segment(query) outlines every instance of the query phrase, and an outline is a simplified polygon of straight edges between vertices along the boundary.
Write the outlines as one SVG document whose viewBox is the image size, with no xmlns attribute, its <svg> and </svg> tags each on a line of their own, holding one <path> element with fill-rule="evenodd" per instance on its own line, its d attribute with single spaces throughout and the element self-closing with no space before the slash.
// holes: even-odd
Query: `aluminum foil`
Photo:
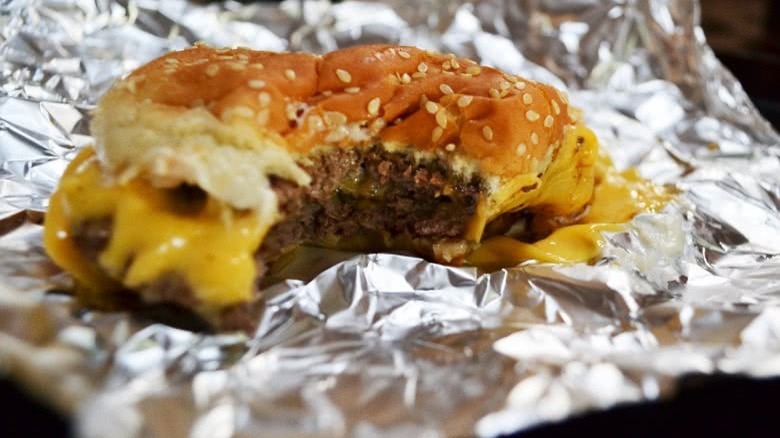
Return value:
<svg viewBox="0 0 780 438">
<path fill-rule="evenodd" d="M 780 374 L 780 137 L 756 111 L 739 84 L 715 58 L 699 26 L 699 3 L 686 0 L 438 1 L 340 2 L 310 1 L 255 4 L 93 0 L 0 0 L 0 369 L 73 418 L 79 436 L 389 436 L 496 435 L 618 404 L 671 396 L 680 376 L 691 373 L 739 373 L 759 377 Z M 309 251 L 279 277 L 256 335 L 203 335 L 153 323 L 128 314 L 75 310 L 71 297 L 59 292 L 67 280 L 42 251 L 40 221 L 59 176 L 77 149 L 89 143 L 89 110 L 112 81 L 152 58 L 200 40 L 219 46 L 243 45 L 260 49 L 323 52 L 353 44 L 391 42 L 447 51 L 566 88 L 619 167 L 636 166 L 646 178 L 678 187 L 681 196 L 661 213 L 636 217 L 627 231 L 608 235 L 603 259 L 594 265 L 561 266 L 531 263 L 493 273 L 437 265 L 406 256 Z"/>
</svg>

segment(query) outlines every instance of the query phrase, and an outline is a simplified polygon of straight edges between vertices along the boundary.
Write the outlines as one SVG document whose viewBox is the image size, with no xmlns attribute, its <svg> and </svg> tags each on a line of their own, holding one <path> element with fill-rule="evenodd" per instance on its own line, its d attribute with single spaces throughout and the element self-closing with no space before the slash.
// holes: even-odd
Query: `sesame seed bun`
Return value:
<svg viewBox="0 0 780 438">
<path fill-rule="evenodd" d="M 220 49 L 197 47 L 171 53 L 136 70 L 109 93 L 100 104 L 104 108 L 109 105 L 133 106 L 145 101 L 167 106 L 181 113 L 193 108 L 203 107 L 216 118 L 229 123 L 246 122 L 280 143 L 285 149 L 304 154 L 323 144 L 352 148 L 358 143 L 346 135 L 338 136 L 343 121 L 374 127 L 369 131 L 386 142 L 414 145 L 417 149 L 447 151 L 446 146 L 454 144 L 454 152 L 479 161 L 480 170 L 500 176 L 526 172 L 526 162 L 534 157 L 541 161 L 550 145 L 561 138 L 564 128 L 572 123 L 565 97 L 551 86 L 507 74 L 493 68 L 477 65 L 473 61 L 407 47 L 374 45 L 349 48 L 322 55 L 262 52 L 245 49 Z M 298 106 L 305 114 L 296 116 L 288 106 Z M 522 144 L 527 147 L 518 156 L 516 147 Z M 443 127 L 440 136 L 435 133 L 437 127 Z M 110 129 L 111 121 L 107 121 L 105 129 Z M 431 101 L 435 106 L 420 105 Z"/>
<path fill-rule="evenodd" d="M 410 47 L 373 45 L 343 49 L 323 55 L 255 51 L 243 48 L 225 49 L 198 46 L 166 55 L 141 67 L 116 84 L 100 102 L 92 125 L 99 155 L 121 179 L 143 174 L 158 185 L 174 185 L 185 182 L 199 185 L 214 196 L 239 208 L 259 208 L 270 218 L 275 214 L 268 176 L 273 175 L 304 185 L 310 180 L 299 164 L 318 151 L 362 147 L 379 143 L 390 151 L 409 150 L 420 156 L 443 155 L 450 157 L 454 169 L 466 173 L 478 172 L 489 183 L 496 198 L 486 203 L 488 220 L 509 209 L 520 208 L 512 193 L 535 182 L 520 175 L 544 175 L 569 128 L 577 124 L 563 94 L 553 87 L 476 64 L 470 60 Z M 556 209 L 565 214 L 583 207 L 579 205 Z"/>
</svg>

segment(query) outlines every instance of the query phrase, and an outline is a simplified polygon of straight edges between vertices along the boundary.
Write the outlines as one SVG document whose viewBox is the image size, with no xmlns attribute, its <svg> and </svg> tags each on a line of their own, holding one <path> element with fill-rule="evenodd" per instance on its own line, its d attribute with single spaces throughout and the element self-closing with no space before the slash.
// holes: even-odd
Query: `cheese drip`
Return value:
<svg viewBox="0 0 780 438">
<path fill-rule="evenodd" d="M 177 210 L 174 190 L 154 187 L 144 179 L 136 178 L 120 184 L 108 181 L 93 149 L 87 148 L 70 164 L 50 202 L 44 234 L 46 249 L 56 263 L 72 274 L 80 286 L 80 292 L 100 296 L 107 292 L 127 289 L 140 290 L 170 276 L 183 278 L 202 313 L 210 314 L 225 306 L 251 300 L 257 273 L 253 257 L 270 226 L 251 210 L 239 211 L 212 196 L 205 195 L 204 205 L 195 212 Z M 598 143 L 592 132 L 583 126 L 576 126 L 569 131 L 544 174 L 530 173 L 514 177 L 502 190 L 507 196 L 490 205 L 481 202 L 468 228 L 467 239 L 478 242 L 486 224 L 502 212 L 526 209 L 541 217 L 557 217 L 569 215 L 589 205 L 587 212 L 576 224 L 558 228 L 542 240 L 530 244 L 503 235 L 485 240 L 466 260 L 471 264 L 489 270 L 510 266 L 532 259 L 542 262 L 571 263 L 592 261 L 600 255 L 603 244 L 602 232 L 622 230 L 626 221 L 643 211 L 658 211 L 670 199 L 670 194 L 640 177 L 634 169 L 618 172 L 605 154 L 599 152 Z M 93 220 L 110 220 L 112 227 L 107 245 L 94 260 L 87 258 L 74 240 L 73 228 Z"/>
<path fill-rule="evenodd" d="M 575 224 L 558 228 L 545 238 L 533 243 L 524 242 L 505 236 L 498 236 L 485 240 L 468 258 L 468 263 L 486 270 L 492 270 L 513 266 L 528 260 L 567 264 L 593 261 L 601 255 L 604 242 L 603 232 L 617 232 L 625 229 L 625 223 L 641 212 L 659 212 L 672 197 L 672 193 L 644 179 L 632 168 L 620 172 L 616 170 L 610 158 L 600 150 L 593 167 L 595 179 L 592 199 L 587 214 Z M 567 193 L 581 194 L 582 186 L 577 184 L 577 178 L 571 175 L 575 167 L 552 168 L 557 187 L 548 190 L 561 196 Z M 564 143 L 563 150 L 571 149 L 573 145 Z M 573 137 L 568 137 L 567 142 L 573 141 Z M 539 189 L 545 191 L 544 186 Z"/>
<path fill-rule="evenodd" d="M 580 224 L 563 227 L 556 230 L 548 237 L 533 243 L 527 243 L 505 236 L 496 236 L 488 240 L 469 256 L 469 263 L 489 271 L 516 265 L 527 260 L 567 264 L 592 260 L 601 254 L 603 243 L 602 231 L 619 231 L 623 229 L 623 225 L 617 224 Z"/>
<path fill-rule="evenodd" d="M 139 178 L 124 184 L 112 184 L 105 181 L 93 150 L 88 148 L 82 151 L 65 172 L 58 191 L 52 196 L 46 219 L 44 241 L 47 251 L 56 263 L 73 274 L 80 287 L 88 293 L 102 293 L 123 288 L 140 289 L 168 276 L 177 276 L 185 280 L 198 306 L 206 313 L 212 307 L 221 307 L 251 299 L 256 272 L 253 256 L 267 229 L 251 210 L 238 212 L 210 196 L 205 198 L 203 206 L 195 211 L 182 210 L 172 191 L 153 187 Z M 73 227 L 91 220 L 110 219 L 112 223 L 110 239 L 95 261 L 86 259 L 74 241 Z"/>
</svg>

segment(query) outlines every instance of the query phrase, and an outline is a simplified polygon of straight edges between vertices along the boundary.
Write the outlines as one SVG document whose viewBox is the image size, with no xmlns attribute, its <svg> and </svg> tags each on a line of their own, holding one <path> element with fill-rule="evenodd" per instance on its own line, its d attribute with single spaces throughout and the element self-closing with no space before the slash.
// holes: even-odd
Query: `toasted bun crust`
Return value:
<svg viewBox="0 0 780 438">
<path fill-rule="evenodd" d="M 518 174 L 540 172 L 550 160 L 550 149 L 560 144 L 565 128 L 573 123 L 565 96 L 551 86 L 520 78 L 468 60 L 408 47 L 373 45 L 343 49 L 324 55 L 264 52 L 245 49 L 217 49 L 200 46 L 168 54 L 140 68 L 113 88 L 100 103 L 93 130 L 103 148 L 102 155 L 107 162 L 123 168 L 145 154 L 144 138 L 150 149 L 169 143 L 183 131 L 211 137 L 217 143 L 254 144 L 254 137 L 292 157 L 275 157 L 269 172 L 306 184 L 306 175 L 296 171 L 293 161 L 321 147 L 357 147 L 380 139 L 389 148 L 408 148 L 460 157 L 487 176 L 510 177 Z M 158 139 L 151 130 L 167 129 L 186 113 L 191 120 L 186 127 L 178 126 Z M 204 125 L 214 126 L 221 134 L 208 133 Z M 115 129 L 120 125 L 133 131 Z"/>
</svg>

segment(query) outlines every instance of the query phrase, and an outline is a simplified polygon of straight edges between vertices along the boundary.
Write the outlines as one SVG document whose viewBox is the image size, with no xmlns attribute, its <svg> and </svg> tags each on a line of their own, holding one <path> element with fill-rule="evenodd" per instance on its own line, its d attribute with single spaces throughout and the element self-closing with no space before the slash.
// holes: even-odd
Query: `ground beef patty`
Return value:
<svg viewBox="0 0 780 438">
<path fill-rule="evenodd" d="M 272 262 L 300 244 L 333 246 L 368 251 L 391 249 L 411 249 L 436 259 L 435 243 L 444 241 L 456 244 L 460 242 L 470 218 L 474 215 L 483 185 L 478 177 L 465 178 L 455 174 L 441 159 L 418 161 L 404 152 L 388 152 L 379 145 L 363 149 L 336 149 L 312 156 L 302 165 L 312 179 L 311 184 L 303 187 L 276 177 L 272 181 L 284 219 L 270 229 L 256 255 L 258 284 Z M 143 303 L 191 309 L 198 304 L 185 280 L 175 273 L 171 273 L 138 290 Z M 112 223 L 110 217 L 82 223 L 73 230 L 75 243 L 90 260 L 95 262 L 110 240 Z M 226 308 L 220 320 L 220 329 L 252 329 L 256 319 L 251 316 L 261 308 L 256 301 Z M 204 202 L 205 192 L 191 186 L 181 186 L 169 192 L 177 209 L 185 214 Z"/>
<path fill-rule="evenodd" d="M 475 212 L 482 186 L 481 181 L 475 177 L 467 179 L 456 175 L 441 160 L 415 162 L 414 158 L 404 153 L 387 151 L 377 145 L 365 150 L 338 150 L 316 156 L 304 167 L 313 179 L 309 187 L 300 187 L 281 179 L 272 181 L 286 219 L 272 227 L 258 253 L 261 259 L 272 260 L 299 243 L 332 243 L 334 239 L 339 239 L 341 247 L 364 250 L 381 250 L 389 247 L 414 245 L 415 249 L 435 258 L 432 243 L 443 239 L 458 240 L 464 233 L 469 220 Z"/>
</svg>

